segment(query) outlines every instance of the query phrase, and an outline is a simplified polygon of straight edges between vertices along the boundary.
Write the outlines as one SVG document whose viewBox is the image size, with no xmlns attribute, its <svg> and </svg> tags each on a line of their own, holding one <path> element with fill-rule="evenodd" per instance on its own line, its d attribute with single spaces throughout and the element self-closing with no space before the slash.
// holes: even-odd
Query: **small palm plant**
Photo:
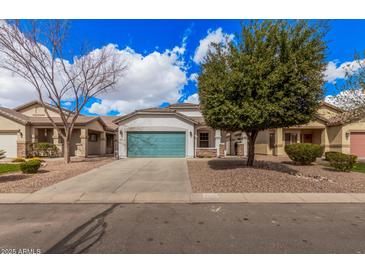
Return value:
<svg viewBox="0 0 365 274">
<path fill-rule="evenodd" d="M 0 159 L 6 158 L 5 157 L 5 155 L 6 151 L 5 150 L 1 150 L 0 148 Z"/>
</svg>

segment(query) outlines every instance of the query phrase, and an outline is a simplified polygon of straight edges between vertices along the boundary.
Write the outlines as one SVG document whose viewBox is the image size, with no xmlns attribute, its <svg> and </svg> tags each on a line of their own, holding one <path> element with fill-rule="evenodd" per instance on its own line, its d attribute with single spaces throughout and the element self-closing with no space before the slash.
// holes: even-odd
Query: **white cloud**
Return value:
<svg viewBox="0 0 365 274">
<path fill-rule="evenodd" d="M 199 81 L 198 80 L 198 75 L 199 77 L 198 73 L 193 73 L 189 76 L 189 80 L 195 82 Z"/>
<path fill-rule="evenodd" d="M 27 82 L 22 78 L 8 71 L 0 70 L 0 106 L 9 107 L 15 107 L 21 104 L 37 99 L 37 93 L 31 84 Z"/>
<path fill-rule="evenodd" d="M 72 106 L 72 102 L 68 101 L 67 101 L 63 103 L 65 107 L 66 106 L 68 107 Z"/>
<path fill-rule="evenodd" d="M 345 62 L 337 66 L 338 63 L 335 61 L 330 61 L 327 65 L 326 69 L 324 73 L 324 77 L 325 81 L 332 83 L 334 83 L 338 79 L 342 79 L 346 78 L 346 72 L 351 74 L 355 72 L 359 69 L 361 64 L 365 65 L 365 60 L 353 60 L 355 61 L 351 61 Z"/>
<path fill-rule="evenodd" d="M 217 44 L 221 43 L 226 46 L 227 40 L 230 41 L 234 38 L 234 34 L 229 34 L 223 33 L 222 28 L 218 28 L 217 30 L 213 31 L 208 30 L 208 33 L 206 37 L 200 40 L 199 45 L 195 52 L 195 54 L 193 58 L 193 61 L 198 64 L 201 64 L 209 51 L 210 48 L 212 43 L 217 43 Z"/>
<path fill-rule="evenodd" d="M 181 96 L 181 91 L 188 82 L 186 68 L 182 57 L 185 51 L 185 46 L 177 46 L 172 49 L 168 49 L 163 52 L 155 51 L 147 55 L 136 53 L 133 49 L 127 48 L 119 50 L 116 45 L 110 44 L 106 46 L 115 51 L 121 60 L 125 61 L 127 65 L 127 70 L 114 89 L 100 97 L 102 103 L 95 103 L 90 107 L 89 112 L 96 114 L 105 114 L 113 110 L 122 113 L 127 113 L 139 108 L 157 106 L 164 102 L 175 103 Z M 38 99 L 38 95 L 34 88 L 23 79 L 5 70 L 0 70 L 0 105 L 7 107 L 14 107 L 32 100 Z M 89 54 L 97 54 L 99 50 L 98 48 Z M 65 97 L 64 100 L 69 100 L 69 97 Z"/>
<path fill-rule="evenodd" d="M 200 100 L 199 102 L 199 97 L 198 93 L 196 93 L 194 94 L 189 96 L 184 102 L 196 104 L 199 104 Z"/>
<path fill-rule="evenodd" d="M 187 39 L 189 32 L 186 32 L 182 40 L 181 45 L 162 51 L 155 51 L 149 54 L 141 54 L 128 47 L 121 50 L 117 48 L 117 45 L 109 44 L 103 47 L 118 57 L 120 61 L 127 65 L 126 71 L 113 90 L 100 96 L 101 103 L 94 103 L 90 108 L 90 112 L 97 114 L 105 114 L 113 110 L 123 113 L 127 113 L 137 108 L 157 106 L 164 102 L 175 103 L 181 96 L 181 91 L 188 81 L 187 72 L 183 56 L 185 52 Z M 5 70 L 0 70 L 0 105 L 8 107 L 12 107 L 38 98 L 38 94 L 31 85 L 21 78 L 13 75 L 9 72 Z M 97 56 L 101 51 L 100 47 L 87 54 L 90 56 Z M 71 97 L 67 93 L 63 100 L 70 101 Z M 60 75 L 56 84 L 61 83 L 63 75 Z M 73 62 L 77 62 L 78 59 L 74 57 Z M 41 45 L 47 53 L 48 49 Z M 68 61 L 65 65 L 72 66 Z"/>
<path fill-rule="evenodd" d="M 144 56 L 129 48 L 122 50 L 118 50 L 118 55 L 127 63 L 127 69 L 124 75 L 117 84 L 114 90 L 106 94 L 101 97 L 101 103 L 95 103 L 87 110 L 91 113 L 98 114 L 105 114 L 111 111 L 117 111 L 120 113 L 128 113 L 136 109 L 158 106 L 163 102 L 175 103 L 181 96 L 181 91 L 188 81 L 183 59 L 181 57 L 185 50 L 185 47 L 175 47 L 171 50 L 166 50 L 162 53 L 156 51 Z"/>
</svg>

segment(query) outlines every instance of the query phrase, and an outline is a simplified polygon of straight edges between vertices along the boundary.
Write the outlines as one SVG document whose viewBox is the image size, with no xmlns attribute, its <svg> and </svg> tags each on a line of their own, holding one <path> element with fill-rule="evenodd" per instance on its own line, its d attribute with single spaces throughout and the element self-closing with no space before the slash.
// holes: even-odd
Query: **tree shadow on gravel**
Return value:
<svg viewBox="0 0 365 274">
<path fill-rule="evenodd" d="M 222 170 L 243 169 L 247 168 L 251 169 L 266 170 L 271 170 L 280 172 L 292 175 L 295 175 L 299 173 L 297 170 L 290 167 L 285 164 L 278 162 L 265 161 L 257 160 L 254 161 L 254 165 L 251 167 L 246 166 L 246 160 L 233 160 L 219 159 L 215 159 L 213 160 L 209 160 L 208 163 L 209 167 L 214 170 Z"/>
<path fill-rule="evenodd" d="M 30 177 L 30 175 L 20 174 L 11 174 L 9 175 L 1 175 L 0 178 L 0 183 L 3 183 L 15 181 L 25 179 L 29 177 Z"/>
<path fill-rule="evenodd" d="M 313 163 L 306 165 L 296 162 L 292 161 L 281 161 L 283 162 L 279 162 L 286 165 L 295 166 L 314 166 L 314 165 Z"/>
</svg>

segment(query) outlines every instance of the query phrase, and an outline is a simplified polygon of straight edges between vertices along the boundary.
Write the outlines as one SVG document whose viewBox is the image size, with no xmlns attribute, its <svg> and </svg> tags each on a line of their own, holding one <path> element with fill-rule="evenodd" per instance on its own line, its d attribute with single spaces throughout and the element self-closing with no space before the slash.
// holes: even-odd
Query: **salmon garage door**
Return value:
<svg viewBox="0 0 365 274">
<path fill-rule="evenodd" d="M 350 153 L 359 157 L 365 157 L 365 132 L 354 132 L 350 133 Z"/>
<path fill-rule="evenodd" d="M 128 132 L 127 139 L 127 145 L 128 157 L 185 157 L 185 132 Z"/>
</svg>

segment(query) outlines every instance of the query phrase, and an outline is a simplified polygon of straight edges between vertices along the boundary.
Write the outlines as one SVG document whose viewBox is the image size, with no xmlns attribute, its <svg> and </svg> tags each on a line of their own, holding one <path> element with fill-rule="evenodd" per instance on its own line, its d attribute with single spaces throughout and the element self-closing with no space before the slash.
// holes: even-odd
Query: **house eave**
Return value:
<svg viewBox="0 0 365 274">
<path fill-rule="evenodd" d="M 182 114 L 175 112 L 162 112 L 164 111 L 158 112 L 152 112 L 140 111 L 136 111 L 128 115 L 120 117 L 114 120 L 113 121 L 113 122 L 118 124 L 123 121 L 125 121 L 131 118 L 139 115 L 152 116 L 157 115 L 176 116 L 180 118 L 196 125 L 199 123 L 195 121 Z"/>
</svg>

